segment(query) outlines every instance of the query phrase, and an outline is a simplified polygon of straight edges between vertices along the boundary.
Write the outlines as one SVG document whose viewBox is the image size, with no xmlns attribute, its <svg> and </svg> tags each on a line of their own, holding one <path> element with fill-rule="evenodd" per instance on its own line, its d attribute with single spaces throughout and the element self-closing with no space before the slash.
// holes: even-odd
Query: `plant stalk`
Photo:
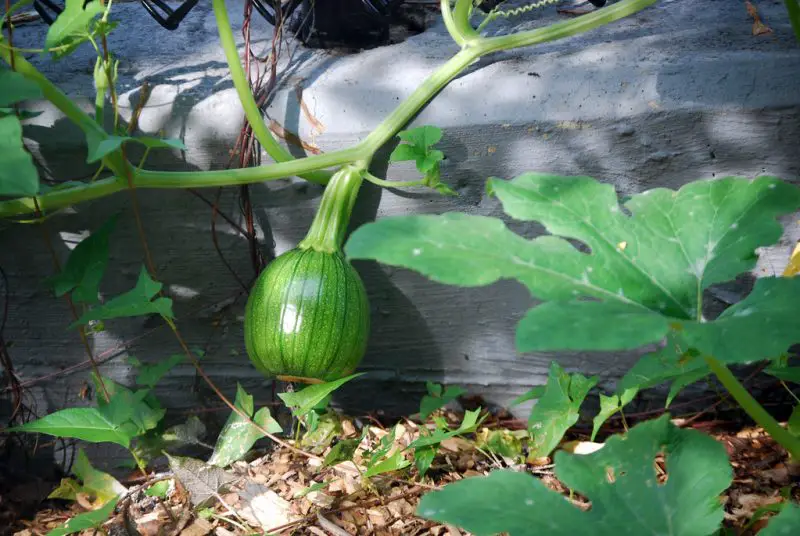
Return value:
<svg viewBox="0 0 800 536">
<path fill-rule="evenodd" d="M 725 364 L 713 357 L 704 357 L 705 361 L 717 378 L 736 401 L 755 422 L 759 425 L 776 441 L 785 448 L 792 458 L 796 461 L 800 460 L 800 439 L 792 435 L 778 423 L 744 387 Z"/>
<path fill-rule="evenodd" d="M 275 139 L 264 121 L 261 111 L 253 95 L 246 75 L 241 63 L 224 0 L 211 0 L 216 20 L 221 45 L 225 54 L 233 83 L 247 119 L 257 140 L 269 155 L 277 162 L 285 162 L 295 158 L 281 145 Z M 310 181 L 325 184 L 330 178 L 331 174 L 324 171 L 317 171 L 302 174 L 301 177 Z"/>
<path fill-rule="evenodd" d="M 796 38 L 800 44 L 800 2 L 797 0 L 784 0 L 786 6 L 790 21 L 792 27 Z"/>
<path fill-rule="evenodd" d="M 335 173 L 325 189 L 322 199 L 311 226 L 306 236 L 297 246 L 301 249 L 312 249 L 319 252 L 334 253 L 341 251 L 341 247 L 346 233 L 353 207 L 357 198 L 360 187 L 363 181 L 362 174 L 363 170 L 355 166 L 347 165 Z"/>
<path fill-rule="evenodd" d="M 327 176 L 319 176 L 310 172 L 358 161 L 369 162 L 374 154 L 402 128 L 445 86 L 478 58 L 491 53 L 555 40 L 581 33 L 620 19 L 653 4 L 657 0 L 624 0 L 614 5 L 577 18 L 532 31 L 505 36 L 472 39 L 467 46 L 433 73 L 371 133 L 363 141 L 348 149 L 281 162 L 259 167 L 227 170 L 174 172 L 141 170 L 132 178 L 135 188 L 192 188 L 240 185 L 293 176 L 305 176 L 323 184 L 327 182 Z M 14 54 L 19 72 L 42 87 L 45 97 L 85 131 L 104 137 L 108 136 L 94 121 L 20 55 Z M 109 195 L 125 188 L 127 183 L 117 177 L 67 189 L 52 191 L 38 198 L 42 210 L 46 212 Z M 34 213 L 32 197 L 0 202 L 0 218 Z M 124 177 L 126 163 L 117 151 L 107 156 L 106 161 L 115 174 Z M 10 62 L 10 51 L 0 46 L 0 57 Z M 241 66 L 234 45 L 235 61 L 231 62 L 232 71 Z M 257 108 L 249 113 L 263 122 Z M 223 0 L 214 0 L 215 5 L 225 6 Z M 248 85 L 247 96 L 254 103 Z M 246 78 L 238 82 L 246 86 Z"/>
</svg>

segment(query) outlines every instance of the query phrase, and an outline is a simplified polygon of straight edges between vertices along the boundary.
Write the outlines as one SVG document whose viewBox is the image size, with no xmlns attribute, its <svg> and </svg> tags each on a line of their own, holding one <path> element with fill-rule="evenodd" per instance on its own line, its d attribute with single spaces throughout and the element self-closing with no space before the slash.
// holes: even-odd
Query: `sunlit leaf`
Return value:
<svg viewBox="0 0 800 536">
<path fill-rule="evenodd" d="M 68 408 L 48 415 L 20 426 L 9 428 L 8 431 L 41 433 L 57 437 L 66 437 L 80 439 L 93 443 L 106 442 L 115 443 L 127 448 L 131 440 L 138 432 L 130 422 L 115 422 L 97 408 Z"/>
<path fill-rule="evenodd" d="M 596 385 L 599 379 L 595 376 L 587 378 L 577 373 L 573 374 L 566 373 L 557 363 L 553 362 L 550 368 L 544 393 L 533 408 L 528 421 L 528 429 L 532 439 L 529 445 L 530 457 L 543 457 L 549 455 L 557 446 L 568 429 L 578 421 L 580 407 L 592 387 Z"/>
<path fill-rule="evenodd" d="M 54 57 L 59 58 L 71 53 L 77 46 L 89 39 L 90 34 L 90 25 L 95 18 L 104 12 L 104 8 L 100 0 L 66 0 L 63 10 L 49 28 L 44 46 L 49 50 L 58 47 L 62 50 L 52 51 Z"/>
<path fill-rule="evenodd" d="M 472 411 L 467 411 L 459 427 L 453 430 L 445 430 L 437 429 L 429 435 L 420 437 L 409 444 L 408 449 L 416 449 L 441 443 L 443 440 L 475 431 L 479 423 L 480 408 Z"/>
<path fill-rule="evenodd" d="M 560 451 L 555 454 L 555 476 L 569 489 L 581 494 L 592 502 L 588 512 L 580 509 L 530 475 L 509 470 L 494 471 L 487 477 L 466 478 L 424 496 L 416 513 L 425 518 L 458 526 L 477 536 L 488 536 L 501 532 L 516 536 L 532 535 L 532 528 L 549 536 L 572 536 L 578 534 L 606 536 L 655 534 L 663 536 L 709 536 L 719 529 L 725 512 L 718 497 L 731 483 L 732 473 L 724 447 L 713 439 L 696 431 L 679 429 L 670 423 L 669 415 L 637 425 L 627 435 L 611 437 L 602 449 L 587 455 L 575 455 Z M 658 481 L 654 460 L 659 453 L 664 453 L 668 477 L 664 483 Z"/>
<path fill-rule="evenodd" d="M 49 531 L 46 536 L 64 536 L 85 530 L 92 529 L 99 529 L 108 519 L 116 507 L 118 499 L 113 499 L 100 508 L 100 509 L 80 514 L 72 518 L 62 525 Z"/>
<path fill-rule="evenodd" d="M 334 381 L 325 383 L 312 385 L 296 392 L 279 393 L 278 395 L 287 407 L 291 408 L 294 416 L 302 416 L 308 413 L 334 391 L 346 383 L 357 377 L 363 375 L 363 373 L 358 373 Z"/>
<path fill-rule="evenodd" d="M 208 463 L 219 467 L 225 467 L 245 456 L 256 441 L 265 435 L 244 417 L 232 411 L 219 437 L 211 457 Z M 254 413 L 253 397 L 244 390 L 241 385 L 237 384 L 237 392 L 234 405 L 257 424 L 270 433 L 280 433 L 283 429 L 272 417 L 268 408 L 264 407 Z"/>
</svg>

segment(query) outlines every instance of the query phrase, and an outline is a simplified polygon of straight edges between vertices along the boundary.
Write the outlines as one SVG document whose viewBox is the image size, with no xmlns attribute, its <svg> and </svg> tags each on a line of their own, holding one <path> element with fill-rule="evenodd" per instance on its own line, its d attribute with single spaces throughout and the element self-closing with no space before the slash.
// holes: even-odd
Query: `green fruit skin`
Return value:
<svg viewBox="0 0 800 536">
<path fill-rule="evenodd" d="M 276 258 L 260 275 L 251 292 L 247 304 L 244 324 L 246 349 L 251 360 L 260 371 L 268 376 L 291 376 L 331 381 L 349 375 L 359 364 L 365 354 L 370 324 L 369 306 L 365 288 L 357 272 L 340 252 L 330 253 L 307 249 L 293 249 Z"/>
</svg>

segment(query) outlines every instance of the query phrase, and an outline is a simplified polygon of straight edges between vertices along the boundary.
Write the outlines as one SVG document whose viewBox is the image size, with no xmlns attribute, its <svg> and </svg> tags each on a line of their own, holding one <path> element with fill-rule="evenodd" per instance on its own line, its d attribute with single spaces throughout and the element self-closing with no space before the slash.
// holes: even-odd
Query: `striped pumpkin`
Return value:
<svg viewBox="0 0 800 536">
<path fill-rule="evenodd" d="M 296 248 L 276 258 L 260 275 L 248 299 L 244 324 L 246 348 L 250 359 L 261 372 L 269 376 L 300 381 L 331 381 L 350 374 L 360 362 L 365 352 L 370 324 L 368 300 L 364 286 L 357 272 L 340 252 L 324 252 L 313 249 Z"/>
</svg>

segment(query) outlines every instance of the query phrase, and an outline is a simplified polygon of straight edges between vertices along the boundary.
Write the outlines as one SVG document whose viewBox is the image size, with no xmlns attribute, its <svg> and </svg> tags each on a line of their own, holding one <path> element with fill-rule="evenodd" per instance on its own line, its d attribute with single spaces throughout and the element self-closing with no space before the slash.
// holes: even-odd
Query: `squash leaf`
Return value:
<svg viewBox="0 0 800 536">
<path fill-rule="evenodd" d="M 724 512 L 718 496 L 731 484 L 732 472 L 723 446 L 711 438 L 696 431 L 679 429 L 669 422 L 669 415 L 636 426 L 625 436 L 613 436 L 600 450 L 588 455 L 575 455 L 560 451 L 555 454 L 555 474 L 566 487 L 584 495 L 592 502 L 591 510 L 583 511 L 530 475 L 508 470 L 494 471 L 487 477 L 467 478 L 422 497 L 417 513 L 422 517 L 458 526 L 478 536 L 488 536 L 502 531 L 517 536 L 531 534 L 531 527 L 551 536 L 567 536 L 590 533 L 599 536 L 655 534 L 666 536 L 708 536 L 719 528 Z M 668 478 L 664 483 L 658 481 L 654 460 L 660 452 L 665 455 Z"/>
<path fill-rule="evenodd" d="M 800 528 L 800 506 L 795 503 L 787 503 L 778 515 L 770 519 L 767 527 L 759 532 L 759 536 L 782 536 L 796 534 Z"/>
<path fill-rule="evenodd" d="M 728 281 L 755 267 L 757 248 L 775 243 L 783 232 L 777 217 L 800 208 L 800 188 L 768 176 L 752 180 L 731 177 L 690 183 L 676 191 L 660 188 L 637 194 L 621 205 L 612 187 L 587 177 L 563 177 L 529 172 L 510 181 L 490 179 L 488 187 L 500 200 L 506 213 L 517 220 L 540 222 L 552 234 L 529 240 L 512 232 L 499 219 L 454 213 L 386 218 L 356 229 L 344 248 L 350 259 L 370 259 L 391 265 L 411 268 L 438 282 L 469 287 L 488 285 L 502 279 L 518 279 L 543 303 L 530 310 L 518 326 L 516 340 L 519 351 L 600 350 L 625 350 L 662 342 L 667 338 L 677 341 L 644 358 L 644 369 L 628 376 L 625 388 L 644 386 L 632 380 L 638 376 L 653 384 L 707 367 L 695 354 L 704 353 L 730 364 L 775 357 L 800 338 L 800 324 L 793 322 L 792 304 L 800 302 L 800 284 L 796 278 L 761 278 L 750 295 L 712 322 L 702 321 L 702 292 L 712 285 Z"/>
<path fill-rule="evenodd" d="M 239 414 L 232 411 L 219 436 L 211 457 L 208 463 L 218 467 L 225 467 L 245 456 L 256 441 L 265 435 Z M 282 429 L 278 422 L 273 419 L 268 408 L 264 407 L 254 413 L 254 406 L 253 397 L 244 390 L 241 385 L 237 384 L 237 392 L 234 405 L 260 426 L 271 433 L 280 433 Z"/>
</svg>

